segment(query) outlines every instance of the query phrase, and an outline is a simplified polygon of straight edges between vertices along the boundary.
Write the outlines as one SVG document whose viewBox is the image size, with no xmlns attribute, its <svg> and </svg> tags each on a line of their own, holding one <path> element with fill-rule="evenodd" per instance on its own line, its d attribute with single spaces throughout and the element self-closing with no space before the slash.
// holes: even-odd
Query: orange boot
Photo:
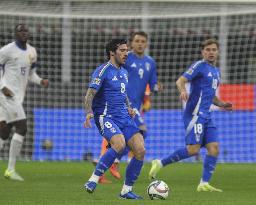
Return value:
<svg viewBox="0 0 256 205">
<path fill-rule="evenodd" d="M 113 176 L 117 179 L 121 179 L 121 176 L 119 172 L 119 163 L 115 162 L 116 163 L 113 163 L 109 170 L 112 175 Z"/>
<path fill-rule="evenodd" d="M 112 181 L 107 179 L 105 175 L 101 175 L 103 176 L 100 176 L 99 181 L 99 183 L 104 184 L 111 184 L 112 182 Z"/>
</svg>

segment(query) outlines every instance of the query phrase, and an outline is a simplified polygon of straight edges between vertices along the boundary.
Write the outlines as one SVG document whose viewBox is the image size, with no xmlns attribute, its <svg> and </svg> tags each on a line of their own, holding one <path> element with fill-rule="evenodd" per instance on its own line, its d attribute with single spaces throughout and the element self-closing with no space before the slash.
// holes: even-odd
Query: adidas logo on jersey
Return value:
<svg viewBox="0 0 256 205">
<path fill-rule="evenodd" d="M 131 66 L 131 67 L 136 68 L 137 66 L 134 62 Z"/>
<path fill-rule="evenodd" d="M 112 81 L 117 81 L 118 80 L 116 76 L 115 75 L 112 79 Z"/>
<path fill-rule="evenodd" d="M 212 77 L 212 73 L 210 71 L 208 74 L 208 77 Z"/>
</svg>

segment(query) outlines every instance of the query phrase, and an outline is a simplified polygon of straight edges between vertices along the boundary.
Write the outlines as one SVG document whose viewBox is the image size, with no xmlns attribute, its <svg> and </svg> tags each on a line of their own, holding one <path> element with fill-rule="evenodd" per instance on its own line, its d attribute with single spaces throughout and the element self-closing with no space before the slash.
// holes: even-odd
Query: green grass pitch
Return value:
<svg viewBox="0 0 256 205">
<path fill-rule="evenodd" d="M 224 190 L 224 193 L 197 193 L 196 190 L 200 177 L 202 167 L 200 163 L 177 163 L 162 169 L 159 175 L 159 179 L 164 180 L 169 186 L 171 190 L 170 195 L 166 200 L 153 201 L 149 199 L 146 193 L 146 189 L 149 183 L 147 176 L 151 164 L 146 163 L 138 180 L 134 187 L 134 191 L 144 197 L 144 200 L 133 201 L 129 200 L 122 200 L 117 197 L 123 184 L 123 180 L 118 181 L 111 177 L 108 172 L 107 176 L 114 182 L 111 184 L 105 185 L 99 184 L 94 194 L 89 194 L 83 189 L 83 185 L 90 175 L 94 168 L 91 163 L 83 162 L 19 162 L 17 165 L 18 172 L 25 178 L 24 182 L 11 181 L 4 179 L 3 174 L 0 180 L 0 205 L 124 205 L 128 204 L 143 205 L 153 204 L 174 205 L 256 205 L 256 164 L 218 164 L 217 168 L 212 180 L 212 185 Z M 6 166 L 6 162 L 0 162 L 0 170 L 2 175 Z M 121 163 L 121 173 L 124 175 L 126 163 Z"/>
</svg>

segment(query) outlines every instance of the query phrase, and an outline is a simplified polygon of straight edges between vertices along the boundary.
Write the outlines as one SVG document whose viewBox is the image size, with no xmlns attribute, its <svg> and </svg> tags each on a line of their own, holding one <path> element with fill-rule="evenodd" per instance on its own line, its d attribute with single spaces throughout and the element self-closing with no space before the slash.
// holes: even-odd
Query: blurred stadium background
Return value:
<svg viewBox="0 0 256 205">
<path fill-rule="evenodd" d="M 13 40 L 13 28 L 18 23 L 25 23 L 29 25 L 31 34 L 30 43 L 37 48 L 39 68 L 37 73 L 50 80 L 50 87 L 46 90 L 34 85 L 29 85 L 25 102 L 25 106 L 27 113 L 29 131 L 23 147 L 21 159 L 26 160 L 51 160 L 78 161 L 99 156 L 101 139 L 95 126 L 91 130 L 83 128 L 84 115 L 83 100 L 93 68 L 105 61 L 104 48 L 107 41 L 113 37 L 121 37 L 128 38 L 130 33 L 137 30 L 143 30 L 149 33 L 150 41 L 148 53 L 157 60 L 159 81 L 163 82 L 165 92 L 153 97 L 152 109 L 145 116 L 149 131 L 149 136 L 146 141 L 147 152 L 146 161 L 166 155 L 175 149 L 184 145 L 184 133 L 182 119 L 182 106 L 179 100 L 175 85 L 175 81 L 189 65 L 200 57 L 200 42 L 209 37 L 216 37 L 220 42 L 220 48 L 221 52 L 219 64 L 222 72 L 222 84 L 218 92 L 220 97 L 234 104 L 235 110 L 231 113 L 215 110 L 214 113 L 216 125 L 218 126 L 221 144 L 220 162 L 256 162 L 256 25 L 256 4 L 249 1 L 205 1 L 201 2 L 179 1 L 115 1 L 109 2 L 105 1 L 59 0 L 54 1 L 38 0 L 0 0 L 0 47 Z M 5 149 L 1 151 L 0 156 L 3 160 L 8 158 L 9 142 L 5 142 Z M 189 159 L 194 161 L 199 159 Z"/>
</svg>

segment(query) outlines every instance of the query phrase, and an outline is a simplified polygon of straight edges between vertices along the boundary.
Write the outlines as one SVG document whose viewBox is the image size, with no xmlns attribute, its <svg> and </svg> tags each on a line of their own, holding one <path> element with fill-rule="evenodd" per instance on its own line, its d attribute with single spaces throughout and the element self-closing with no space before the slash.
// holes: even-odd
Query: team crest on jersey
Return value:
<svg viewBox="0 0 256 205">
<path fill-rule="evenodd" d="M 132 63 L 131 67 L 136 68 L 138 66 L 134 63 L 136 62 Z"/>
<path fill-rule="evenodd" d="M 191 68 L 187 70 L 186 73 L 190 75 L 193 75 L 191 74 L 195 71 Z"/>
<path fill-rule="evenodd" d="M 150 69 L 150 63 L 146 63 L 145 66 L 147 71 L 151 70 Z"/>
<path fill-rule="evenodd" d="M 92 84 L 100 85 L 101 79 L 99 78 L 95 78 L 92 80 Z"/>
</svg>

